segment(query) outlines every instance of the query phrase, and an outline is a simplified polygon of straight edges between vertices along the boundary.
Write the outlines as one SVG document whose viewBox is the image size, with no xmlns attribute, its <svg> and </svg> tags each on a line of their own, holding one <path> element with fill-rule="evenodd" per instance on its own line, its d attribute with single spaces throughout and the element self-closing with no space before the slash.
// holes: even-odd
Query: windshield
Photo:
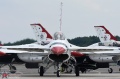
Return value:
<svg viewBox="0 0 120 79">
<path fill-rule="evenodd" d="M 61 32 L 56 32 L 54 35 L 54 40 L 65 40 L 65 37 L 63 33 Z"/>
</svg>

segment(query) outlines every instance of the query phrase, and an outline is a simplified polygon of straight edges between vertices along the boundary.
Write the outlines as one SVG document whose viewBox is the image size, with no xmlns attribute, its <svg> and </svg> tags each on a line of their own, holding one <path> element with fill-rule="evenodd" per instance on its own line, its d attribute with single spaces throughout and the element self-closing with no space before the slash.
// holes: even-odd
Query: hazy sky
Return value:
<svg viewBox="0 0 120 79">
<path fill-rule="evenodd" d="M 62 26 L 62 30 L 66 37 L 71 39 L 72 38 L 76 37 L 83 36 L 97 35 L 95 30 L 93 27 L 98 25 L 102 25 L 106 26 L 106 28 L 110 30 L 113 35 L 120 35 L 120 0 L 0 0 L 0 41 L 2 41 L 2 43 L 10 42 L 14 42 L 25 38 L 31 38 L 35 39 L 35 35 L 34 35 L 30 25 L 32 23 L 40 23 L 48 30 L 50 34 L 52 34 L 57 31 L 59 31 L 59 27 L 60 25 L 59 21 L 60 15 L 60 3 L 63 2 L 63 13 Z"/>
</svg>

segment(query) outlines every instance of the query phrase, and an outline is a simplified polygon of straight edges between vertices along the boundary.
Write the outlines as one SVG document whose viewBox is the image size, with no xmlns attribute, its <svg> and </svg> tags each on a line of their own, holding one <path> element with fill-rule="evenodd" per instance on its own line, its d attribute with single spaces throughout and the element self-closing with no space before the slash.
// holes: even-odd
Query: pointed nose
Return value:
<svg viewBox="0 0 120 79">
<path fill-rule="evenodd" d="M 62 47 L 53 47 L 51 50 L 53 53 L 59 55 L 64 53 L 65 51 L 66 50 Z"/>
</svg>

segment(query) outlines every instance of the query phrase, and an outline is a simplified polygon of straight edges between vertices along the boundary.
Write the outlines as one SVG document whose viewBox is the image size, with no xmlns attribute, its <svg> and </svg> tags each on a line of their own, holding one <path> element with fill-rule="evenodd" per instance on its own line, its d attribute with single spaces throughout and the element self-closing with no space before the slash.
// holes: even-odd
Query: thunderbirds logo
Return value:
<svg viewBox="0 0 120 79">
<path fill-rule="evenodd" d="M 107 36 L 105 34 L 104 38 L 104 41 L 107 41 Z"/>
<path fill-rule="evenodd" d="M 8 79 L 8 73 L 7 72 L 3 72 L 1 76 L 2 78 L 3 79 Z"/>
<path fill-rule="evenodd" d="M 21 75 L 22 74 L 24 74 L 20 72 L 18 73 L 13 73 L 15 74 L 8 72 L 5 71 L 0 73 L 1 74 L 1 78 L 0 79 L 20 79 Z"/>
</svg>

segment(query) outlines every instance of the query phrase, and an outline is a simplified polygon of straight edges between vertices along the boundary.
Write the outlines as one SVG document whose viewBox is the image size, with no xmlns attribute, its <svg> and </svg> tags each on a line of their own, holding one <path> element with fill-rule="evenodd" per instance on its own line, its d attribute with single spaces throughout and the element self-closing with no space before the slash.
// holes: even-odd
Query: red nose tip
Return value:
<svg viewBox="0 0 120 79">
<path fill-rule="evenodd" d="M 51 50 L 53 53 L 59 55 L 64 53 L 65 51 L 66 50 L 62 47 L 53 47 Z"/>
</svg>

